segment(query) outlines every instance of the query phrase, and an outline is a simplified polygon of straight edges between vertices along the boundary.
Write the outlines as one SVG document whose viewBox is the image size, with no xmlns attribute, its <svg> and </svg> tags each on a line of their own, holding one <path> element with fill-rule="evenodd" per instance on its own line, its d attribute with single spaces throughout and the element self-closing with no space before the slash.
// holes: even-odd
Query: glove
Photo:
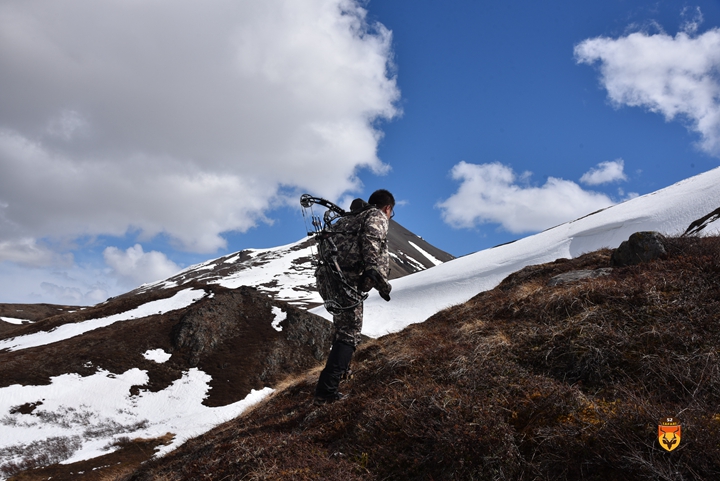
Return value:
<svg viewBox="0 0 720 481">
<path fill-rule="evenodd" d="M 380 274 L 376 269 L 368 269 L 362 275 L 360 283 L 360 287 L 363 292 L 368 292 L 374 287 L 385 301 L 390 301 L 390 294 L 392 287 Z"/>
<path fill-rule="evenodd" d="M 390 292 L 392 288 L 390 284 L 386 282 L 382 289 L 378 289 L 379 295 L 387 302 L 389 302 L 391 298 L 390 297 Z"/>
</svg>

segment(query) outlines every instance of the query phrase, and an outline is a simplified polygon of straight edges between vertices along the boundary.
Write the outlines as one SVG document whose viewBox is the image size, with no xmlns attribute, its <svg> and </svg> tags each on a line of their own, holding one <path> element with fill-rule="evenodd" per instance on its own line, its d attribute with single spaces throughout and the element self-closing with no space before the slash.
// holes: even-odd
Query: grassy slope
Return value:
<svg viewBox="0 0 720 481">
<path fill-rule="evenodd" d="M 669 258 L 643 265 L 613 269 L 611 275 L 549 287 L 550 277 L 572 270 L 608 267 L 610 251 L 599 251 L 575 259 L 527 268 L 509 277 L 500 286 L 396 334 L 365 344 L 357 353 L 354 365 L 355 377 L 343 385 L 349 399 L 317 408 L 309 402 L 318 370 L 288 382 L 288 386 L 248 414 L 191 441 L 167 457 L 148 464 L 127 480 L 265 479 L 554 479 L 718 479 L 720 475 L 720 318 L 720 239 L 670 239 Z M 683 439 L 672 453 L 661 450 L 656 437 L 659 418 L 676 416 L 683 426 Z"/>
</svg>

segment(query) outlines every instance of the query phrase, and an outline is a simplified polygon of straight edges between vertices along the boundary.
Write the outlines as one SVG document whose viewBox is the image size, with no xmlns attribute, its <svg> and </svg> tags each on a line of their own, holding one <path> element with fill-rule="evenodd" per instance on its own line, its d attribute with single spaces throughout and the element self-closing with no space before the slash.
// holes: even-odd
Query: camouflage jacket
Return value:
<svg viewBox="0 0 720 481">
<path fill-rule="evenodd" d="M 388 251 L 387 236 L 389 225 L 389 221 L 384 213 L 376 208 L 372 207 L 357 214 L 340 218 L 332 227 L 332 232 L 337 233 L 332 237 L 338 250 L 338 262 L 343 272 L 351 282 L 356 282 L 366 269 L 375 269 L 387 280 L 389 273 L 390 260 Z"/>
</svg>

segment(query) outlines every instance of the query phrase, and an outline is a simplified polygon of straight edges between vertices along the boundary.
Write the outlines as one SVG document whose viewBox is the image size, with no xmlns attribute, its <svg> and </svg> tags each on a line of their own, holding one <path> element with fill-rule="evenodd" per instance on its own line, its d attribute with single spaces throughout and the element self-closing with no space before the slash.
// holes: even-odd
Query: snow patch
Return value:
<svg viewBox="0 0 720 481">
<path fill-rule="evenodd" d="M 397 262 L 401 264 L 406 263 L 412 265 L 417 271 L 421 271 L 426 269 L 425 265 L 424 265 L 412 257 L 403 252 L 399 250 L 397 251 L 403 256 L 401 257 L 390 252 L 390 256 L 396 259 Z"/>
<path fill-rule="evenodd" d="M 443 262 L 439 260 L 424 250 L 414 243 L 410 241 L 408 241 L 408 245 L 409 244 L 420 253 L 436 266 L 442 264 Z"/>
<path fill-rule="evenodd" d="M 150 350 L 146 351 L 143 355 L 145 359 L 153 361 L 157 363 L 164 363 L 171 358 L 172 354 L 166 352 L 162 349 L 158 348 L 159 349 Z"/>
<path fill-rule="evenodd" d="M 282 331 L 283 327 L 279 324 L 287 318 L 287 313 L 282 311 L 279 307 L 272 306 L 272 312 L 274 316 L 274 319 L 271 325 L 277 331 Z"/>
<path fill-rule="evenodd" d="M 238 261 L 240 257 L 240 255 L 239 254 L 225 260 L 224 263 L 229 264 L 230 264 L 234 263 Z"/>
<path fill-rule="evenodd" d="M 13 324 L 19 325 L 25 323 L 30 323 L 31 321 L 30 320 L 22 319 L 7 317 L 0 317 L 0 321 L 1 320 L 8 323 Z"/>
<path fill-rule="evenodd" d="M 55 437 L 71 440 L 76 452 L 62 462 L 67 464 L 93 458 L 110 452 L 107 447 L 120 437 L 157 438 L 169 432 L 176 435 L 171 445 L 161 447 L 156 455 L 168 453 L 188 439 L 206 432 L 214 427 L 235 417 L 273 392 L 270 388 L 254 390 L 243 400 L 226 406 L 213 408 L 202 405 L 209 389 L 210 376 L 194 367 L 163 391 L 153 392 L 142 390 L 135 397 L 129 393 L 133 385 L 145 386 L 149 379 L 146 371 L 135 368 L 118 375 L 102 370 L 86 378 L 74 373 L 53 377 L 49 385 L 33 386 L 13 385 L 0 389 L 0 425 L 2 432 L 0 439 L 0 467 L 10 462 L 17 461 L 17 455 L 10 454 L 32 443 Z M 29 414 L 22 414 L 14 407 L 33 404 L 36 408 Z"/>
</svg>

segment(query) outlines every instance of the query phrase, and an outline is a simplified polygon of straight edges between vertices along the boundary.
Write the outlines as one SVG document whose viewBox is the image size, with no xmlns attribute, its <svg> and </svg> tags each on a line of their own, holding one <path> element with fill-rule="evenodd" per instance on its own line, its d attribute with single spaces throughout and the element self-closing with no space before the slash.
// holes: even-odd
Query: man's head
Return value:
<svg viewBox="0 0 720 481">
<path fill-rule="evenodd" d="M 394 215 L 394 211 L 395 201 L 394 196 L 388 191 L 384 189 L 379 189 L 372 193 L 368 200 L 368 203 L 373 205 L 385 213 L 389 220 Z"/>
</svg>

